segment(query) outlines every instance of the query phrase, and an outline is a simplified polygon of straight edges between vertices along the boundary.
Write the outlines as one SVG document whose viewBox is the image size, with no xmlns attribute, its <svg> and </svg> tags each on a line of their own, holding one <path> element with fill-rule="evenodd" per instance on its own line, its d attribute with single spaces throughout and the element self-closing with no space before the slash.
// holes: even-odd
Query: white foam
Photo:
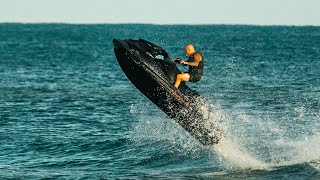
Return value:
<svg viewBox="0 0 320 180">
<path fill-rule="evenodd" d="M 316 161 L 310 162 L 310 164 L 315 170 L 320 171 L 320 160 Z"/>
<path fill-rule="evenodd" d="M 212 146 L 212 149 L 221 157 L 230 164 L 230 168 L 249 169 L 271 169 L 280 166 L 284 166 L 309 162 L 313 162 L 312 165 L 319 169 L 319 163 L 314 163 L 320 159 L 320 137 L 318 136 L 311 137 L 300 140 L 288 141 L 288 137 L 285 137 L 284 131 L 272 118 L 262 118 L 252 117 L 242 112 L 235 112 L 233 118 L 237 119 L 232 119 L 219 108 L 210 105 L 210 107 L 215 107 L 208 110 L 208 117 L 210 118 L 207 123 L 215 123 L 219 124 L 219 128 L 222 129 L 225 135 L 218 144 Z M 261 146 L 262 140 L 264 145 Z M 278 139 L 274 139 L 275 136 Z"/>
<path fill-rule="evenodd" d="M 234 141 L 228 138 L 228 131 L 230 123 L 228 118 L 222 110 L 218 106 L 210 104 L 211 105 L 203 105 L 201 108 L 203 113 L 205 117 L 209 118 L 204 122 L 207 127 L 212 127 L 217 128 L 224 133 L 218 135 L 222 136 L 222 137 L 218 144 L 213 145 L 212 148 L 219 156 L 229 163 L 229 168 L 248 169 L 266 169 L 270 167 L 270 165 L 254 157 L 250 154 L 243 148 Z M 211 125 L 214 124 L 214 126 Z"/>
<path fill-rule="evenodd" d="M 249 169 L 266 169 L 271 167 L 270 165 L 262 161 L 257 159 L 241 149 L 237 144 L 225 138 L 222 138 L 218 144 L 212 146 L 213 150 L 214 150 L 230 164 L 232 168 Z"/>
<path fill-rule="evenodd" d="M 320 137 L 318 136 L 312 136 L 310 137 L 305 137 L 305 139 L 301 141 L 297 141 L 287 142 L 285 143 L 292 145 L 291 156 L 289 160 L 287 161 L 282 162 L 278 165 L 290 165 L 303 163 L 308 162 L 317 166 L 318 170 L 319 169 L 320 153 Z"/>
</svg>

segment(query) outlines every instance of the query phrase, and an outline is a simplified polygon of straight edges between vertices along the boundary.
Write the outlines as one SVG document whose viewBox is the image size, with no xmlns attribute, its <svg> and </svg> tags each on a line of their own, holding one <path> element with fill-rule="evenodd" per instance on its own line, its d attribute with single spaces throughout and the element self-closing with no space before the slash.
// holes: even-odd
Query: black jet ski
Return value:
<svg viewBox="0 0 320 180">
<path fill-rule="evenodd" d="M 134 40 L 133 39 L 121 40 L 113 39 L 114 51 L 120 66 L 128 78 L 135 86 L 138 89 L 156 105 L 171 118 L 174 120 L 204 145 L 210 145 L 218 143 L 221 135 L 220 131 L 216 127 L 216 125 L 208 123 L 208 117 L 206 118 L 200 107 L 202 107 L 205 102 L 201 96 L 197 92 L 192 90 L 184 83 L 181 84 L 178 89 L 173 86 L 176 76 L 180 71 L 171 57 L 164 49 L 157 45 L 148 41 L 142 39 Z"/>
</svg>

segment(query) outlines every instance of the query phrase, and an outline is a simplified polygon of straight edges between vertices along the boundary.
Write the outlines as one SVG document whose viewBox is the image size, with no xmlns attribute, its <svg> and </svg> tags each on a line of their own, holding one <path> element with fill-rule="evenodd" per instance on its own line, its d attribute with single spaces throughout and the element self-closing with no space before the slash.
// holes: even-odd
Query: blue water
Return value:
<svg viewBox="0 0 320 180">
<path fill-rule="evenodd" d="M 227 26 L 223 25 L 205 26 L 113 25 L 0 24 L 0 179 L 39 179 L 46 178 L 61 179 L 153 179 L 236 179 L 240 178 L 257 179 L 275 179 L 320 178 L 320 27 Z M 220 151 L 202 145 L 170 119 L 137 90 L 124 75 L 114 56 L 112 42 L 112 38 L 143 38 L 161 45 L 174 57 L 184 57 L 184 44 L 193 43 L 204 56 L 206 65 L 203 79 L 197 84 L 187 83 L 193 88 L 198 90 L 209 102 L 206 112 L 213 122 L 218 122 L 226 134 L 229 143 Z"/>
</svg>

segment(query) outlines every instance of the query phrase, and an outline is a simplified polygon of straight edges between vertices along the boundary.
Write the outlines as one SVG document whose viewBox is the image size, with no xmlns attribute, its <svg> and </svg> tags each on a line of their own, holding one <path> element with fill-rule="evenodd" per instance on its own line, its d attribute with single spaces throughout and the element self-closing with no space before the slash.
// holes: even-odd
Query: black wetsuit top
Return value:
<svg viewBox="0 0 320 180">
<path fill-rule="evenodd" d="M 203 74 L 204 62 L 202 54 L 200 52 L 196 52 L 194 53 L 190 56 L 189 57 L 187 61 L 188 62 L 193 62 L 195 61 L 195 57 L 194 59 L 195 54 L 200 54 L 202 58 L 203 59 L 199 62 L 198 66 L 189 66 L 189 69 L 188 73 L 190 76 L 190 77 L 189 81 L 192 82 L 198 82 L 201 78 L 201 77 Z"/>
</svg>

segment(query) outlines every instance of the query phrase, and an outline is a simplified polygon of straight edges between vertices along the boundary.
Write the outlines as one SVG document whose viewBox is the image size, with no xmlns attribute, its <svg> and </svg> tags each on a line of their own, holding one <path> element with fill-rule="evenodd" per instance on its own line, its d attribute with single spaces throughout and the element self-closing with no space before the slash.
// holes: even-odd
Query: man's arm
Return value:
<svg viewBox="0 0 320 180">
<path fill-rule="evenodd" d="M 201 55 L 197 53 L 197 54 L 194 55 L 194 57 L 195 61 L 193 62 L 191 62 L 181 61 L 181 64 L 183 64 L 191 66 L 198 66 L 201 60 L 202 60 L 202 56 Z"/>
</svg>

